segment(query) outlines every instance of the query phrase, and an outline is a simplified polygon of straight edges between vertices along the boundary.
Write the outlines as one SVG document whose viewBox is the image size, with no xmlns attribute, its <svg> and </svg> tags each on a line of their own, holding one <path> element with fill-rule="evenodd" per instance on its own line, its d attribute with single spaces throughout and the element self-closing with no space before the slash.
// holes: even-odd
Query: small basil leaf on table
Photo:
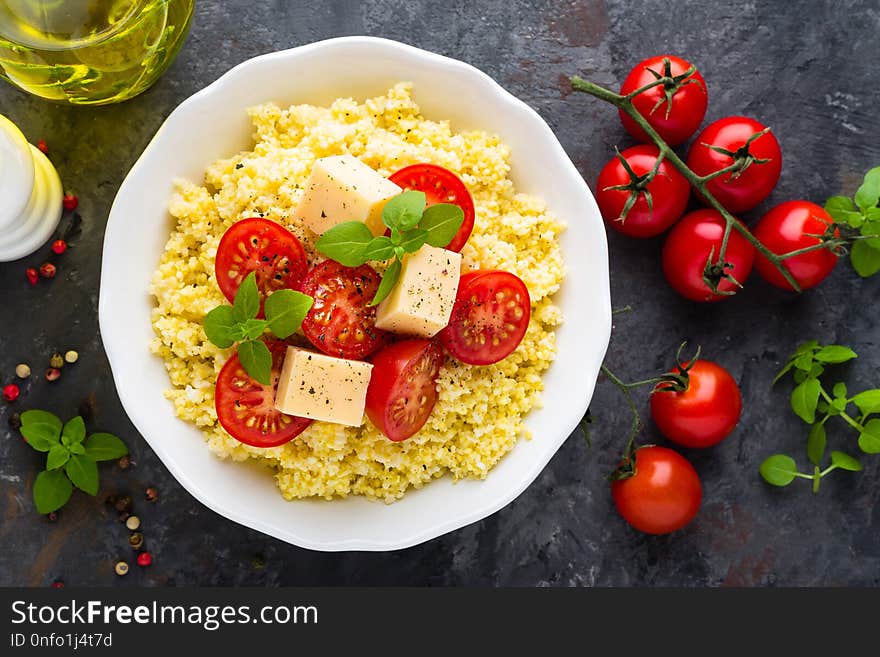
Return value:
<svg viewBox="0 0 880 657">
<path fill-rule="evenodd" d="M 400 248 L 409 253 L 414 253 L 420 249 L 425 243 L 428 233 L 425 229 L 413 229 L 405 232 L 402 236 L 399 245 Z"/>
<path fill-rule="evenodd" d="M 30 446 L 39 452 L 48 452 L 51 446 L 59 442 L 62 429 L 62 421 L 52 413 L 38 410 L 29 410 L 21 414 L 22 425 L 19 430 Z"/>
<path fill-rule="evenodd" d="M 234 332 L 238 323 L 235 316 L 232 306 L 226 305 L 221 305 L 211 310 L 205 317 L 203 324 L 204 331 L 209 341 L 221 348 L 226 348 L 231 347 L 238 338 Z"/>
<path fill-rule="evenodd" d="M 312 297 L 290 289 L 283 289 L 275 292 L 267 297 L 265 303 L 265 313 L 269 328 L 275 336 L 282 339 L 286 338 L 300 328 L 301 324 L 311 308 L 314 301 Z"/>
<path fill-rule="evenodd" d="M 363 222 L 353 221 L 338 224 L 321 235 L 316 242 L 316 247 L 319 252 L 331 259 L 345 266 L 355 267 L 365 263 L 364 250 L 374 237 L 369 228 Z"/>
<path fill-rule="evenodd" d="M 808 378 L 799 384 L 791 393 L 791 405 L 793 410 L 801 419 L 810 424 L 815 421 L 815 413 L 820 391 L 820 384 L 818 380 L 814 378 Z"/>
<path fill-rule="evenodd" d="M 850 257 L 852 265 L 855 270 L 861 277 L 866 278 L 876 274 L 880 269 L 880 250 L 873 247 L 865 241 L 858 241 L 851 247 Z"/>
<path fill-rule="evenodd" d="M 65 465 L 65 471 L 71 482 L 79 489 L 93 496 L 97 494 L 98 490 L 98 472 L 96 462 L 84 455 L 72 455 Z"/>
<path fill-rule="evenodd" d="M 39 473 L 34 481 L 33 490 L 33 497 L 37 510 L 41 514 L 47 514 L 57 510 L 66 504 L 72 493 L 72 484 L 66 475 L 59 470 L 48 470 Z"/>
<path fill-rule="evenodd" d="M 771 485 L 783 487 L 789 485 L 794 479 L 797 473 L 797 467 L 795 462 L 791 457 L 781 454 L 777 454 L 769 457 L 760 465 L 760 473 L 764 480 Z"/>
<path fill-rule="evenodd" d="M 862 184 L 857 190 L 854 199 L 859 208 L 864 212 L 877 206 L 880 199 L 880 166 L 867 171 Z"/>
<path fill-rule="evenodd" d="M 861 450 L 866 453 L 873 454 L 880 453 L 880 419 L 872 419 L 864 425 L 864 431 L 860 433 L 858 440 L 858 444 Z"/>
<path fill-rule="evenodd" d="M 95 461 L 105 461 L 118 459 L 129 452 L 126 446 L 117 436 L 107 433 L 96 433 L 89 436 L 84 442 L 84 452 L 87 457 Z"/>
<path fill-rule="evenodd" d="M 394 245 L 389 237 L 384 236 L 380 236 L 372 239 L 370 243 L 365 248 L 363 255 L 366 260 L 388 260 L 394 256 Z"/>
<path fill-rule="evenodd" d="M 458 232 L 464 220 L 463 210 L 458 205 L 441 203 L 431 206 L 426 209 L 418 226 L 428 232 L 426 243 L 435 247 L 446 248 Z"/>
<path fill-rule="evenodd" d="M 828 345 L 820 349 L 815 355 L 815 360 L 828 364 L 837 364 L 849 361 L 857 357 L 856 353 L 848 347 L 837 345 Z"/>
<path fill-rule="evenodd" d="M 84 448 L 82 443 L 74 443 L 69 446 L 70 453 L 75 454 L 85 454 L 86 452 L 85 448 Z"/>
<path fill-rule="evenodd" d="M 243 280 L 236 293 L 233 305 L 234 318 L 240 322 L 257 317 L 260 306 L 260 295 L 256 280 L 256 276 L 255 272 L 251 272 Z"/>
<path fill-rule="evenodd" d="M 62 434 L 62 443 L 66 437 L 68 442 L 63 444 L 70 444 L 82 442 L 86 435 L 86 430 L 83 418 L 80 416 L 76 416 L 63 425 Z"/>
<path fill-rule="evenodd" d="M 383 208 L 382 216 L 383 222 L 387 227 L 404 231 L 414 228 L 421 219 L 426 206 L 426 196 L 424 192 L 408 190 L 390 199 Z"/>
<path fill-rule="evenodd" d="M 857 228 L 860 223 L 862 215 L 856 210 L 856 206 L 851 198 L 843 196 L 832 196 L 826 202 L 824 208 L 835 222 L 847 224 Z M 853 224 L 853 219 L 857 217 L 857 224 Z"/>
<path fill-rule="evenodd" d="M 880 389 L 874 389 L 861 392 L 853 397 L 851 401 L 859 408 L 860 412 L 864 415 L 875 413 L 880 413 Z"/>
<path fill-rule="evenodd" d="M 820 466 L 825 453 L 827 441 L 826 430 L 823 423 L 819 422 L 812 426 L 808 436 L 807 445 L 807 456 L 811 463 L 816 466 Z"/>
<path fill-rule="evenodd" d="M 238 356 L 242 365 L 250 377 L 264 385 L 271 385 L 271 375 L 272 357 L 267 346 L 260 340 L 250 340 L 241 343 L 238 348 Z"/>
<path fill-rule="evenodd" d="M 401 262 L 396 258 L 387 268 L 383 276 L 379 286 L 373 299 L 369 305 L 376 306 L 388 296 L 399 278 L 401 270 Z"/>
<path fill-rule="evenodd" d="M 832 465 L 838 468 L 845 470 L 857 472 L 862 470 L 862 466 L 858 459 L 840 451 L 833 451 L 830 453 Z"/>
<path fill-rule="evenodd" d="M 51 447 L 48 453 L 46 468 L 48 470 L 56 470 L 61 467 L 64 466 L 70 457 L 71 451 L 64 444 L 56 444 Z"/>
</svg>

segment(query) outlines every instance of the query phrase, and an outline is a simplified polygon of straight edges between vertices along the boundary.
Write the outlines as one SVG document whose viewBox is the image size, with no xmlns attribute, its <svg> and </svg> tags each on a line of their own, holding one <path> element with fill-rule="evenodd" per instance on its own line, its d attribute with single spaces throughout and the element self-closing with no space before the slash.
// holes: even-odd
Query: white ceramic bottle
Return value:
<svg viewBox="0 0 880 657">
<path fill-rule="evenodd" d="M 33 252 L 46 242 L 56 229 L 62 213 L 62 186 L 55 168 L 44 154 L 28 142 L 18 128 L 4 116 L 0 114 L 0 262 L 16 260 Z"/>
</svg>

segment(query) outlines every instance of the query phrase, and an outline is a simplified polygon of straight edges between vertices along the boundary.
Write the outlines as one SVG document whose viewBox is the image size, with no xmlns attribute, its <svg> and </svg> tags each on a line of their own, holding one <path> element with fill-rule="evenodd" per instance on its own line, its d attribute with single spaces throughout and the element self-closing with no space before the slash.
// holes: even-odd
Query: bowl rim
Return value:
<svg viewBox="0 0 880 657">
<path fill-rule="evenodd" d="M 316 551 L 391 551 L 415 546 L 484 519 L 508 505 L 533 483 L 579 424 L 595 392 L 595 380 L 609 344 L 612 324 L 607 236 L 602 225 L 596 238 L 600 257 L 601 307 L 595 309 L 593 319 L 597 322 L 598 364 L 580 408 L 573 408 L 566 432 L 557 438 L 554 448 L 545 452 L 506 493 L 471 511 L 413 531 L 404 538 L 385 541 L 358 537 L 327 541 L 317 541 L 299 534 L 295 529 L 283 528 L 223 507 L 203 491 L 159 441 L 151 439 L 142 428 L 137 400 L 122 379 L 118 356 L 115 352 L 117 341 L 107 294 L 102 293 L 111 275 L 107 267 L 108 249 L 114 231 L 125 229 L 121 220 L 113 221 L 114 211 L 127 184 L 143 168 L 166 126 L 187 109 L 220 92 L 226 83 L 253 66 L 317 51 L 356 44 L 394 50 L 399 55 L 428 61 L 459 71 L 488 85 L 500 100 L 529 115 L 543 133 L 560 166 L 598 212 L 593 194 L 550 127 L 537 111 L 505 89 L 489 75 L 468 63 L 393 40 L 369 36 L 346 36 L 322 40 L 287 49 L 266 53 L 241 62 L 212 82 L 184 100 L 168 115 L 124 178 L 109 212 L 102 250 L 102 266 L 98 304 L 99 328 L 119 400 L 133 425 L 177 481 L 199 502 L 221 516 L 285 542 Z"/>
</svg>

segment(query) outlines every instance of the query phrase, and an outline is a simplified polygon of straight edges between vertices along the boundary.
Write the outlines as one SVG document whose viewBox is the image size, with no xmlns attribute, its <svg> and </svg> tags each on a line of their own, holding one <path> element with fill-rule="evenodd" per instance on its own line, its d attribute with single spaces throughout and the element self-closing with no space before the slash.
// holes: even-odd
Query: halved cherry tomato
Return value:
<svg viewBox="0 0 880 657">
<path fill-rule="evenodd" d="M 672 146 L 685 142 L 701 125 L 707 109 L 708 97 L 705 81 L 699 71 L 695 71 L 691 76 L 684 80 L 673 94 L 671 100 L 666 99 L 666 90 L 663 85 L 653 87 L 635 96 L 632 101 L 635 108 L 667 143 Z M 651 71 L 662 77 L 666 72 L 664 59 L 669 61 L 669 73 L 671 77 L 682 75 L 691 67 L 691 63 L 674 55 L 661 55 L 645 59 L 633 68 L 623 83 L 620 94 L 626 95 L 658 79 Z M 620 110 L 620 117 L 624 127 L 636 140 L 650 142 L 646 132 L 631 118 Z"/>
<path fill-rule="evenodd" d="M 761 218 L 754 229 L 754 235 L 772 252 L 780 255 L 814 245 L 821 241 L 813 235 L 823 235 L 834 220 L 823 208 L 811 202 L 795 200 L 782 203 L 774 207 Z M 809 289 L 821 283 L 831 272 L 837 263 L 838 255 L 826 248 L 784 259 L 783 263 L 802 289 Z M 755 265 L 761 276 L 776 287 L 789 290 L 794 289 L 776 267 L 759 253 Z"/>
<path fill-rule="evenodd" d="M 618 157 L 613 157 L 600 172 L 597 182 L 596 199 L 603 217 L 608 225 L 620 232 L 631 237 L 645 238 L 658 235 L 667 229 L 683 215 L 690 197 L 690 187 L 687 181 L 667 159 L 661 162 L 653 179 L 647 184 L 625 216 L 621 216 L 632 191 L 625 189 L 608 189 L 614 186 L 628 185 L 633 181 Z M 628 148 L 620 154 L 637 176 L 642 176 L 653 170 L 659 155 L 658 146 L 645 144 Z M 651 195 L 650 206 L 645 192 Z"/>
<path fill-rule="evenodd" d="M 688 386 L 686 391 L 677 392 L 661 385 L 652 393 L 650 403 L 652 418 L 663 435 L 673 442 L 684 447 L 699 448 L 709 447 L 718 443 L 731 433 L 739 421 L 742 407 L 741 395 L 736 381 L 727 370 L 711 361 L 698 360 L 687 370 Z"/>
<path fill-rule="evenodd" d="M 428 206 L 440 203 L 448 203 L 457 205 L 463 209 L 464 219 L 459 231 L 445 248 L 459 253 L 470 236 L 474 226 L 475 212 L 472 197 L 463 182 L 452 172 L 440 166 L 427 163 L 420 163 L 400 169 L 389 177 L 391 181 L 406 190 L 421 191 L 425 193 Z"/>
<path fill-rule="evenodd" d="M 761 123 L 748 117 L 732 116 L 717 120 L 706 127 L 695 139 L 690 148 L 686 163 L 698 176 L 705 176 L 728 167 L 738 160 L 749 163 L 743 169 L 716 177 L 706 183 L 707 189 L 722 206 L 732 213 L 742 213 L 756 206 L 770 194 L 779 179 L 782 165 L 782 157 L 779 143 L 771 132 L 765 133 L 746 146 L 750 138 L 767 128 Z M 733 153 L 735 158 L 718 150 L 718 149 Z"/>
<path fill-rule="evenodd" d="M 237 291 L 244 278 L 253 271 L 256 272 L 256 280 L 261 296 L 261 314 L 263 301 L 269 293 L 282 289 L 298 289 L 308 269 L 307 257 L 303 248 L 296 236 L 279 224 L 265 218 L 249 218 L 238 222 L 228 229 L 220 240 L 215 261 L 215 276 L 219 287 L 229 301 L 233 302 Z"/>
<path fill-rule="evenodd" d="M 314 304 L 302 323 L 302 330 L 307 339 L 317 348 L 330 355 L 348 359 L 363 359 L 384 344 L 387 333 L 375 327 L 376 308 L 368 306 L 377 290 L 382 277 L 369 265 L 362 265 L 356 268 L 346 267 L 332 260 L 326 260 L 309 271 L 302 283 L 301 291 L 314 298 Z"/>
<path fill-rule="evenodd" d="M 215 407 L 220 424 L 232 437 L 247 445 L 263 448 L 274 447 L 287 443 L 301 433 L 311 424 L 313 420 L 284 414 L 275 408 L 275 396 L 287 346 L 282 340 L 267 340 L 266 343 L 272 355 L 271 385 L 267 386 L 252 379 L 243 368 L 237 355 L 233 355 L 224 365 L 218 376 L 215 391 Z"/>
<path fill-rule="evenodd" d="M 683 456 L 668 448 L 656 446 L 646 446 L 636 449 L 633 464 L 622 466 L 624 477 L 614 480 L 611 486 L 612 496 L 619 512 L 627 522 L 637 530 L 651 534 L 667 534 L 684 527 L 697 515 L 702 499 L 702 487 L 699 477 L 693 467 Z"/>
<path fill-rule="evenodd" d="M 528 327 L 530 316 L 530 297 L 525 284 L 515 275 L 509 272 L 496 270 L 480 270 L 464 274 L 460 280 L 456 299 L 448 326 L 439 333 L 439 339 L 448 352 L 462 362 L 473 365 L 488 365 L 501 361 L 515 350 L 522 340 Z"/>
<path fill-rule="evenodd" d="M 366 397 L 366 413 L 371 422 L 391 441 L 402 441 L 417 433 L 426 422 L 438 398 L 437 380 L 443 359 L 442 352 L 435 342 L 422 339 L 408 339 L 390 345 L 378 352 L 372 360 L 374 366 Z"/>
<path fill-rule="evenodd" d="M 680 294 L 689 299 L 702 302 L 717 301 L 731 296 L 713 292 L 703 279 L 710 256 L 716 261 L 722 244 L 726 223 L 721 214 L 712 208 L 694 211 L 686 215 L 669 232 L 662 251 L 662 264 L 664 275 L 671 286 Z M 751 272 L 756 251 L 749 241 L 733 229 L 728 242 L 725 260 L 728 265 L 724 271 L 743 285 Z M 722 292 L 735 292 L 740 288 L 730 280 L 722 279 L 716 287 Z"/>
</svg>

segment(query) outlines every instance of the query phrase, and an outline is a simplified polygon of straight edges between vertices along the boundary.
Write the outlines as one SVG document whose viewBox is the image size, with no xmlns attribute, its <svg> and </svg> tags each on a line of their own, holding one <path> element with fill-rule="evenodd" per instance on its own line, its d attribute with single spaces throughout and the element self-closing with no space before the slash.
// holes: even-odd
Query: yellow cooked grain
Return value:
<svg viewBox="0 0 880 657">
<path fill-rule="evenodd" d="M 179 417 L 200 427 L 213 453 L 234 460 L 259 459 L 274 468 L 277 485 L 285 498 L 364 496 L 389 502 L 441 475 L 481 478 L 525 435 L 524 416 L 539 405 L 543 374 L 555 356 L 555 333 L 562 316 L 551 297 L 563 281 L 564 271 L 558 240 L 563 228 L 538 198 L 517 194 L 509 177 L 509 149 L 494 135 L 479 131 L 454 133 L 448 122 L 425 120 L 413 99 L 409 83 L 398 83 L 385 95 L 362 102 L 340 98 L 327 108 L 303 105 L 282 109 L 271 103 L 249 110 L 255 128 L 253 149 L 209 165 L 203 187 L 181 179 L 168 207 L 175 222 L 150 289 L 157 303 L 151 317 L 156 336 L 150 349 L 164 360 L 172 386 L 167 393 Z M 428 161 L 448 168 L 459 175 L 473 194 L 477 218 L 473 234 L 463 251 L 463 269 L 496 268 L 514 272 L 527 284 L 532 300 L 532 319 L 522 344 L 511 356 L 494 366 L 470 367 L 448 358 L 440 373 L 439 400 L 426 426 L 412 439 L 398 443 L 387 440 L 366 420 L 360 429 L 316 421 L 296 440 L 277 448 L 259 449 L 240 444 L 219 426 L 214 407 L 214 385 L 217 374 L 231 352 L 208 343 L 200 323 L 207 312 L 225 300 L 212 276 L 219 237 L 236 221 L 256 214 L 281 223 L 300 238 L 311 260 L 321 259 L 314 249 L 314 236 L 293 221 L 293 212 L 315 159 L 344 153 L 351 153 L 385 176 L 406 165 Z"/>
</svg>

